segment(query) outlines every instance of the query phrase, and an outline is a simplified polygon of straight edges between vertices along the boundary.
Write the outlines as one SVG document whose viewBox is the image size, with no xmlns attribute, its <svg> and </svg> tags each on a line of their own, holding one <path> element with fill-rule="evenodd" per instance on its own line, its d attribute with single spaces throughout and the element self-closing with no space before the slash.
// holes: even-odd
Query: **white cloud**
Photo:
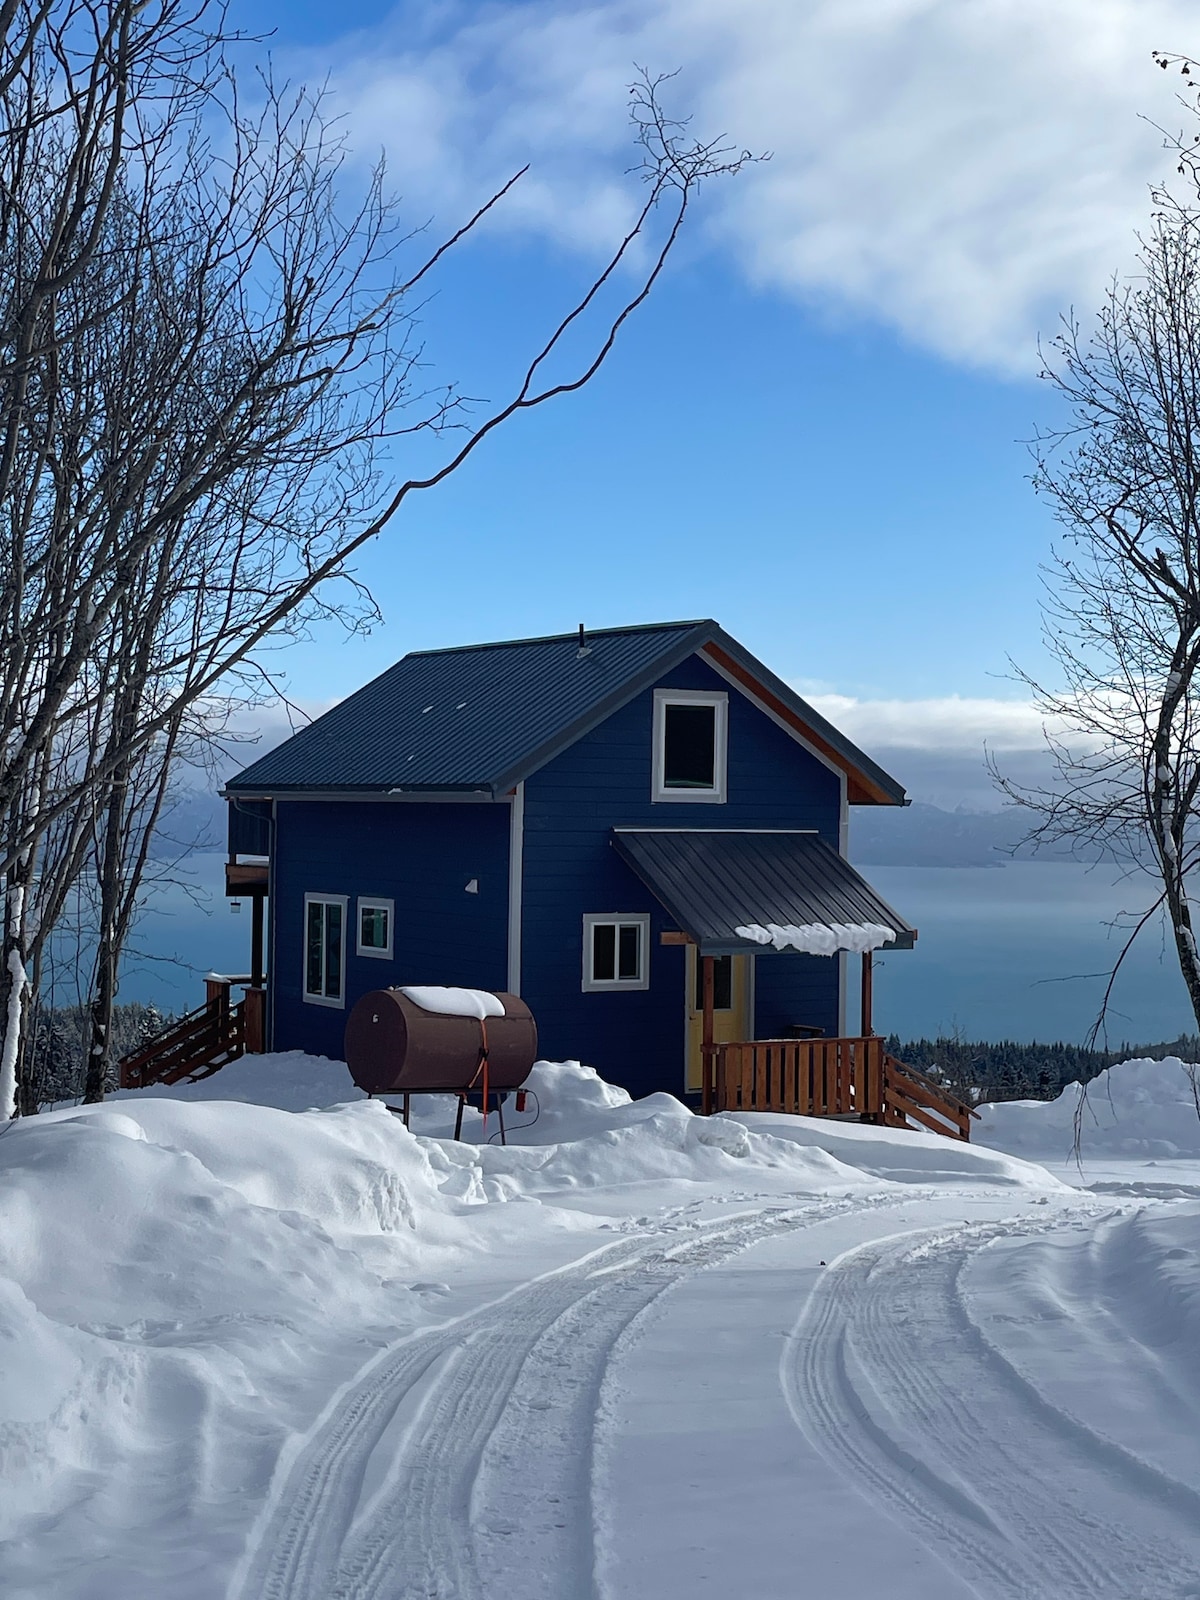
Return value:
<svg viewBox="0 0 1200 1600">
<path fill-rule="evenodd" d="M 360 147 L 383 144 L 406 193 L 448 221 L 526 159 L 535 167 L 508 209 L 508 221 L 590 250 L 613 237 L 630 206 L 623 99 L 633 62 L 683 69 L 673 94 L 696 113 L 698 131 L 719 130 L 774 157 L 713 194 L 705 226 L 749 278 L 837 314 L 873 317 L 948 358 L 1013 371 L 1030 371 L 1036 332 L 1052 331 L 1060 309 L 1093 309 L 1111 272 L 1131 262 L 1133 231 L 1148 220 L 1147 185 L 1171 170 L 1159 136 L 1138 114 L 1174 126 L 1185 120 L 1173 96 L 1180 80 L 1153 67 L 1150 49 L 1197 47 L 1194 9 L 1182 0 L 692 0 L 533 0 L 504 6 L 456 5 L 405 9 L 384 29 L 346 41 L 332 68 Z"/>
<path fill-rule="evenodd" d="M 1057 737 L 1078 744 L 1080 735 L 1063 721 L 1046 718 L 1031 702 L 1013 699 L 950 696 L 907 699 L 865 699 L 834 692 L 822 686 L 819 692 L 807 692 L 801 683 L 795 687 L 809 703 L 905 786 L 910 798 L 947 809 L 994 810 L 1006 802 L 987 766 L 989 756 L 1008 780 L 1033 787 L 1053 782 L 1055 766 L 1045 741 L 1044 730 L 1048 724 Z"/>
<path fill-rule="evenodd" d="M 948 697 L 917 699 L 861 699 L 832 692 L 806 695 L 807 702 L 869 754 L 875 747 L 982 755 L 985 746 L 994 751 L 1026 751 L 1044 748 L 1044 716 L 1029 702 L 986 698 Z"/>
</svg>

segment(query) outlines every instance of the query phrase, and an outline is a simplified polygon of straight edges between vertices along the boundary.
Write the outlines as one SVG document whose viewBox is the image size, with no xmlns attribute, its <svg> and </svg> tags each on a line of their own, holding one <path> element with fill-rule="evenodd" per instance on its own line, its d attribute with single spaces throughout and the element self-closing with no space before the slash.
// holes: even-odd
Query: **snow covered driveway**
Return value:
<svg viewBox="0 0 1200 1600">
<path fill-rule="evenodd" d="M 544 1277 L 445 1328 L 412 1338 L 362 1378 L 308 1440 L 277 1489 L 234 1592 L 238 1600 L 395 1600 L 399 1598 L 581 1600 L 589 1596 L 795 1595 L 802 1584 L 824 1597 L 1033 1600 L 1177 1600 L 1200 1592 L 1200 1494 L 1194 1444 L 1169 1466 L 1156 1463 L 1152 1425 L 1143 1428 L 1142 1453 L 1097 1430 L 1054 1392 L 1071 1381 L 1072 1350 L 1060 1348 L 1044 1373 L 1022 1376 L 984 1325 L 1026 1327 L 1047 1319 L 1047 1297 L 1069 1294 L 1065 1273 L 1043 1259 L 1022 1297 L 1011 1282 L 1012 1253 L 1022 1245 L 1088 1256 L 1129 1217 L 1082 1199 L 1013 1219 L 1011 1197 L 924 1194 L 750 1210 L 721 1222 L 687 1221 L 670 1212 L 630 1238 Z M 1144 1422 L 1184 1405 L 1195 1441 L 1196 1397 L 1177 1390 L 1144 1405 L 1165 1377 L 1156 1353 L 1127 1336 L 1096 1340 L 1094 1304 L 1078 1304 L 1094 1350 L 1136 1395 Z M 1063 1300 L 1053 1321 L 1074 1322 Z"/>
<path fill-rule="evenodd" d="M 1090 1192 L 1009 1156 L 928 1136 L 787 1118 L 695 1118 L 664 1096 L 635 1104 L 577 1068 L 541 1069 L 541 1120 L 509 1149 L 413 1137 L 376 1103 L 297 1115 L 256 1105 L 151 1099 L 14 1126 L 0 1150 L 0 1590 L 11 1600 L 773 1600 L 1200 1600 L 1200 1162 L 1115 1164 Z M 264 1094 L 272 1064 L 244 1080 Z"/>
<path fill-rule="evenodd" d="M 407 1595 L 468 1597 L 506 1594 L 582 1596 L 593 1591 L 591 1443 L 598 1398 L 615 1342 L 647 1306 L 689 1274 L 771 1235 L 804 1226 L 809 1217 L 776 1206 L 717 1223 L 681 1222 L 669 1214 L 632 1237 L 531 1283 L 447 1327 L 414 1337 L 365 1375 L 307 1441 L 272 1502 L 235 1594 L 293 1599 L 326 1594 L 361 1600 Z M 413 1415 L 381 1446 L 417 1384 L 422 1390 Z"/>
</svg>

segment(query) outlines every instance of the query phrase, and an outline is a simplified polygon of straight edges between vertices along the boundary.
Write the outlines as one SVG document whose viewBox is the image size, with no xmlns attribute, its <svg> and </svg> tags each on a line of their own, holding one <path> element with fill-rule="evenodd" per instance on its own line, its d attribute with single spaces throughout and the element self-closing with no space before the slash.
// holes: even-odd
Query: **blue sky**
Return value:
<svg viewBox="0 0 1200 1600">
<path fill-rule="evenodd" d="M 525 357 L 594 271 L 635 201 L 624 93 L 635 61 L 680 73 L 669 93 L 701 133 L 724 132 L 773 159 L 709 191 L 662 283 L 590 388 L 503 429 L 456 478 L 411 507 L 358 563 L 386 618 L 370 637 L 344 641 L 331 631 L 281 658 L 292 697 L 312 710 L 349 691 L 409 649 L 650 619 L 712 615 L 886 759 L 900 750 L 901 775 L 921 794 L 921 751 L 963 756 L 965 801 L 989 803 L 978 773 L 982 738 L 1019 753 L 1038 740 L 1007 659 L 1040 668 L 1039 574 L 1054 528 L 1028 486 L 1025 439 L 1055 416 L 1049 387 L 1037 381 L 1036 341 L 1072 303 L 1090 313 L 1112 271 L 1129 270 L 1151 183 L 1168 165 L 1150 118 L 1179 121 L 1173 86 L 1150 63 L 1151 46 L 1187 45 L 1188 9 L 1177 0 L 816 0 L 623 0 L 339 5 L 233 0 L 234 22 L 269 31 L 277 71 L 327 87 L 352 149 L 350 178 L 383 150 L 415 223 L 432 217 L 430 238 L 450 230 L 502 179 L 527 160 L 531 170 L 497 220 L 451 258 L 421 319 L 429 375 L 491 401 L 505 397 Z"/>
</svg>

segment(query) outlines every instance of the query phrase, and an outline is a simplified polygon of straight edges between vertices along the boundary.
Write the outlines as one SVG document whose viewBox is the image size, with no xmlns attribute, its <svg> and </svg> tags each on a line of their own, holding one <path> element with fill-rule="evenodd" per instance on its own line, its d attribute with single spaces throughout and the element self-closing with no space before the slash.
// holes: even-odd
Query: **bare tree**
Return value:
<svg viewBox="0 0 1200 1600">
<path fill-rule="evenodd" d="M 1200 973 L 1190 879 L 1200 859 L 1196 813 L 1200 779 L 1200 213 L 1164 193 L 1140 252 L 1140 274 L 1130 282 L 1115 281 L 1090 332 L 1071 319 L 1050 346 L 1043 374 L 1071 413 L 1068 425 L 1040 435 L 1035 444 L 1034 488 L 1052 505 L 1066 532 L 1049 568 L 1045 637 L 1059 679 L 1054 689 L 1022 673 L 1052 731 L 1047 736 L 1055 767 L 1055 780 L 1042 787 L 1021 786 L 996 774 L 1011 799 L 1035 812 L 1034 841 L 1068 840 L 1096 847 L 1148 881 L 1146 902 L 1116 963 L 1105 997 L 1132 941 L 1162 904 L 1166 908 L 1178 964 L 1200 1025 Z"/>
<path fill-rule="evenodd" d="M 412 494 L 438 486 L 509 419 L 587 384 L 658 280 L 700 183 L 750 158 L 720 143 L 697 142 L 661 111 L 658 80 L 640 76 L 631 99 L 645 191 L 630 227 L 591 286 L 551 327 L 506 400 L 481 413 L 451 386 L 428 387 L 416 332 L 417 300 L 441 260 L 520 179 L 518 172 L 452 235 L 431 249 L 403 229 L 380 167 L 352 201 L 343 141 L 320 99 L 261 76 L 245 98 L 231 60 L 236 45 L 219 4 L 194 0 L 0 0 L 0 866 L 7 894 L 0 982 L 0 1116 L 11 1112 L 35 945 L 45 939 L 71 873 L 89 860 L 98 874 L 103 950 L 93 997 L 95 1029 L 103 1027 L 144 848 L 135 844 L 135 773 L 158 770 L 198 706 L 255 676 L 255 652 L 263 641 L 332 611 L 353 622 L 371 603 L 349 576 L 352 555 L 391 524 Z M 440 465 L 394 481 L 396 453 L 417 435 L 446 441 Z M 571 361 L 581 332 L 591 337 L 590 355 Z"/>
</svg>

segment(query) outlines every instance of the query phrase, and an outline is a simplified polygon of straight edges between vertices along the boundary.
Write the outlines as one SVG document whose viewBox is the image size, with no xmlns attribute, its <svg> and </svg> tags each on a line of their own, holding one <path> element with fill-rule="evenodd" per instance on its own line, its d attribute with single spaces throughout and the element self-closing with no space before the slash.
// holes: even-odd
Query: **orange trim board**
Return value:
<svg viewBox="0 0 1200 1600">
<path fill-rule="evenodd" d="M 896 805 L 896 801 L 830 745 L 807 723 L 718 645 L 710 643 L 702 648 L 726 673 L 737 681 L 846 775 L 848 780 L 847 797 L 849 803 Z"/>
</svg>

